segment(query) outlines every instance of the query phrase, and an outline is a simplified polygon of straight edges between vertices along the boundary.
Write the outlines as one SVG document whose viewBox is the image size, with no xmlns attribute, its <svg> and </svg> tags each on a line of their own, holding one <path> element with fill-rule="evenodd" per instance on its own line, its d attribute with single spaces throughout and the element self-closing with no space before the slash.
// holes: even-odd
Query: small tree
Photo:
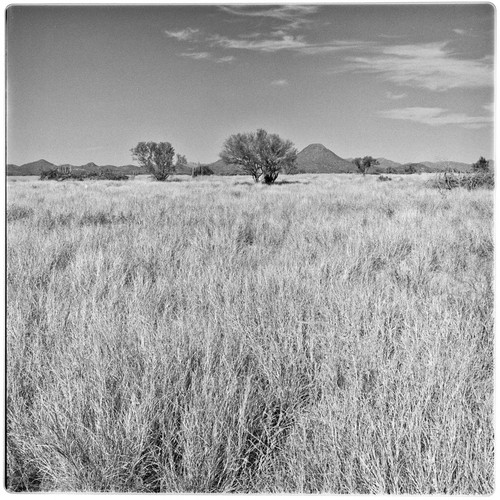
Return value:
<svg viewBox="0 0 500 500">
<path fill-rule="evenodd" d="M 265 183 L 270 184 L 274 183 L 282 170 L 289 170 L 293 168 L 297 155 L 297 151 L 291 141 L 281 139 L 277 134 L 268 134 L 264 129 L 260 129 L 255 133 L 236 134 L 229 137 L 225 142 L 220 156 L 226 164 L 235 164 L 241 167 L 244 172 L 250 174 L 257 183 L 262 175 Z"/>
<path fill-rule="evenodd" d="M 379 164 L 378 160 L 370 156 L 366 156 L 363 158 L 355 158 L 353 161 L 354 163 L 357 167 L 360 172 L 365 176 L 371 166 Z"/>
<path fill-rule="evenodd" d="M 485 158 L 481 156 L 477 163 L 472 164 L 472 168 L 474 172 L 478 173 L 482 173 L 490 171 L 489 170 L 489 162 Z"/>
<path fill-rule="evenodd" d="M 131 149 L 132 155 L 135 160 L 159 181 L 164 181 L 175 172 L 176 166 L 173 161 L 175 151 L 171 144 L 167 142 L 162 142 L 158 143 L 152 142 L 139 142 L 136 147 Z M 179 163 L 179 158 L 186 159 L 177 154 Z"/>
<path fill-rule="evenodd" d="M 414 164 L 409 164 L 405 166 L 405 173 L 410 174 L 415 174 L 417 172 L 416 168 Z"/>
<path fill-rule="evenodd" d="M 176 154 L 176 163 L 175 167 L 176 169 L 183 168 L 187 168 L 188 163 L 185 155 Z"/>
</svg>

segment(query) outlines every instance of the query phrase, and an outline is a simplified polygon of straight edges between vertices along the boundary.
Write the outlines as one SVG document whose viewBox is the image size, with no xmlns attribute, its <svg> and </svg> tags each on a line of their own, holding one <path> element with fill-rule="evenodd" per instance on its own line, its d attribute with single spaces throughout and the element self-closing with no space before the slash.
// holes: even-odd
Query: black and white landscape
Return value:
<svg viewBox="0 0 500 500">
<path fill-rule="evenodd" d="M 475 4 L 363 5 L 12 6 L 7 9 L 6 322 L 6 487 L 9 492 L 433 494 L 493 494 L 494 484 L 493 192 L 495 163 L 493 141 L 494 6 Z"/>
</svg>

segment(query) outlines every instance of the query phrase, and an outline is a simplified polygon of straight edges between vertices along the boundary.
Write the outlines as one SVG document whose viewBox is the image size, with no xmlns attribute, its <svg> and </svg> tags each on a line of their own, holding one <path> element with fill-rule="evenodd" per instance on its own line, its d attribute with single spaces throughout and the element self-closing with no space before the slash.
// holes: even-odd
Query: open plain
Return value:
<svg viewBox="0 0 500 500">
<path fill-rule="evenodd" d="M 488 494 L 493 492 L 493 191 L 438 191 L 427 186 L 428 175 L 395 176 L 391 182 L 377 182 L 375 175 L 281 175 L 275 185 L 254 184 L 249 177 L 176 178 L 163 184 L 139 177 L 129 181 L 52 182 L 8 177 L 7 238 L 7 486 L 12 491 L 36 491 L 430 493 Z"/>
</svg>

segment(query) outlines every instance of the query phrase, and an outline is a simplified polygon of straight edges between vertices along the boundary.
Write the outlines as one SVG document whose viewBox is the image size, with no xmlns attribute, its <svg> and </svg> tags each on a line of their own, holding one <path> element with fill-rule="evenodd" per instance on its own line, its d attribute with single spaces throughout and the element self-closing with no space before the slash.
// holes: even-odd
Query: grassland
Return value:
<svg viewBox="0 0 500 500">
<path fill-rule="evenodd" d="M 158 183 L 138 178 L 127 182 L 49 182 L 9 180 L 7 220 L 7 446 L 7 487 L 13 491 L 85 491 L 422 493 L 488 494 L 493 492 L 493 192 L 456 190 L 444 193 L 425 187 L 425 176 L 407 176 L 385 183 L 355 175 L 298 175 L 273 186 L 254 185 L 246 177 L 195 179 Z"/>
</svg>

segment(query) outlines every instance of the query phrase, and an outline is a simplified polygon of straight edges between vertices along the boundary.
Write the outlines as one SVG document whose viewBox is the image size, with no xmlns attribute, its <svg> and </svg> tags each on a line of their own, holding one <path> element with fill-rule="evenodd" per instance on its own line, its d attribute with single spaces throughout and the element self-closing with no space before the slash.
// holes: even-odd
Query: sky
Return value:
<svg viewBox="0 0 500 500">
<path fill-rule="evenodd" d="M 399 162 L 450 160 L 472 163 L 482 156 L 493 159 L 494 6 L 479 3 L 430 5 L 244 5 L 124 6 L 12 6 L 7 11 L 7 162 L 19 165 L 43 158 L 55 164 L 131 164 L 131 149 L 140 141 L 167 141 L 191 162 L 216 162 L 224 140 L 232 134 L 263 128 L 293 142 L 299 151 L 311 143 L 321 143 L 343 158 L 371 155 Z"/>
</svg>

